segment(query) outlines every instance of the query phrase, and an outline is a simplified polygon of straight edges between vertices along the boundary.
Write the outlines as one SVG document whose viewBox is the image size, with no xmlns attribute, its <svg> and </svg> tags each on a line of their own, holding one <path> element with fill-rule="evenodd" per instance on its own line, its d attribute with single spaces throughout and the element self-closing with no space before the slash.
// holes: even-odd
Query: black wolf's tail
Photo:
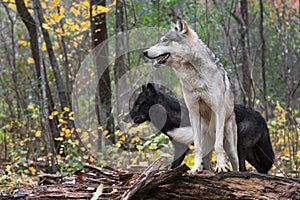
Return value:
<svg viewBox="0 0 300 200">
<path fill-rule="evenodd" d="M 262 121 L 264 122 L 261 128 L 262 128 L 261 138 L 259 139 L 254 148 L 254 150 L 252 153 L 255 155 L 249 155 L 249 157 L 253 157 L 247 160 L 256 168 L 259 173 L 267 173 L 271 168 L 274 162 L 274 153 L 272 147 L 272 145 L 270 140 L 269 131 L 266 123 L 263 119 Z M 255 163 L 251 163 L 251 161 L 254 161 L 255 159 Z"/>
</svg>

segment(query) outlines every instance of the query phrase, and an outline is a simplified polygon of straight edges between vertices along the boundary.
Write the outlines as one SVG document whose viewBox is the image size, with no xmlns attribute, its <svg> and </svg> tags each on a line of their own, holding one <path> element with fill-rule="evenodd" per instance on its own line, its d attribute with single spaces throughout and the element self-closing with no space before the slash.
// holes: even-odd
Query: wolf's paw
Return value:
<svg viewBox="0 0 300 200">
<path fill-rule="evenodd" d="M 215 169 L 216 173 L 218 173 L 229 172 L 230 170 L 230 168 L 225 164 L 218 164 L 217 162 L 216 167 L 216 171 Z"/>
<path fill-rule="evenodd" d="M 192 176 L 203 172 L 203 165 L 199 165 L 201 166 L 195 166 L 189 171 L 189 175 L 191 175 Z"/>
</svg>

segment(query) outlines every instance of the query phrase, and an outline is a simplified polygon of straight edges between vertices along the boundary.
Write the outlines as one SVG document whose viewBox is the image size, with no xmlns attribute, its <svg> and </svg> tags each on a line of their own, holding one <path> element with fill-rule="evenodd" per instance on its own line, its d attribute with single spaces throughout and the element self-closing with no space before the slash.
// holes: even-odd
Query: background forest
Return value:
<svg viewBox="0 0 300 200">
<path fill-rule="evenodd" d="M 145 27 L 168 28 L 177 16 L 182 16 L 197 33 L 200 37 L 221 59 L 233 85 L 236 102 L 253 107 L 267 119 L 276 159 L 271 174 L 292 177 L 300 177 L 300 144 L 299 139 L 300 119 L 300 9 L 298 0 L 233 0 L 229 1 L 213 0 L 189 0 L 185 1 L 167 0 L 155 0 L 151 1 L 131 0 L 121 1 L 89 0 L 1 0 L 0 5 L 0 41 L 0 158 L 1 164 L 0 175 L 6 174 L 12 179 L 18 179 L 21 173 L 23 182 L 26 176 L 44 172 L 71 173 L 79 169 L 87 162 L 101 166 L 106 165 L 117 168 L 132 164 L 145 165 L 162 155 L 167 157 L 168 164 L 172 161 L 171 145 L 165 136 L 157 134 L 158 131 L 146 123 L 136 127 L 121 120 L 126 113 L 115 102 L 130 106 L 131 102 L 119 102 L 113 92 L 118 89 L 118 82 L 127 72 L 136 72 L 131 77 L 139 78 L 143 72 L 155 79 L 155 73 L 150 75 L 148 68 L 135 71 L 136 67 L 145 65 L 146 61 L 140 51 L 125 51 L 131 44 L 128 38 L 135 36 L 127 31 L 138 30 L 141 35 L 152 34 L 139 31 Z M 77 84 L 76 79 L 86 57 L 92 53 L 95 47 L 110 38 L 115 40 L 105 47 L 111 49 L 118 56 L 103 73 L 95 93 L 91 93 L 92 98 L 75 100 L 84 106 L 75 114 L 74 86 L 84 90 L 88 81 Z M 87 117 L 92 106 L 98 126 L 94 127 L 81 123 L 82 127 L 76 124 L 76 116 Z M 172 74 L 171 70 L 166 70 L 166 78 L 170 72 L 168 81 L 178 88 L 174 92 L 180 94 L 180 83 Z M 193 165 L 192 154 L 184 161 L 189 165 Z M 4 176 L 0 180 L 0 184 L 9 182 Z M 101 63 L 109 63 L 107 59 L 101 57 Z M 118 116 L 110 114 L 118 108 Z M 130 84 L 132 80 L 128 77 L 126 81 Z M 119 38 L 114 36 L 122 31 Z M 139 90 L 134 85 L 131 90 Z"/>
</svg>

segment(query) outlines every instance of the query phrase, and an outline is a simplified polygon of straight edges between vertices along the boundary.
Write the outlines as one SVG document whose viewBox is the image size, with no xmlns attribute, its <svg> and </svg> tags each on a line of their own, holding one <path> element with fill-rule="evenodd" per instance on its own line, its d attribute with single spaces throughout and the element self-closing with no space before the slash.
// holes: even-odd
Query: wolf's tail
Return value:
<svg viewBox="0 0 300 200">
<path fill-rule="evenodd" d="M 253 161 L 256 163 L 249 163 L 251 164 L 256 168 L 259 173 L 267 173 L 271 168 L 274 162 L 274 152 L 272 148 L 271 140 L 270 139 L 269 132 L 266 122 L 265 124 L 264 122 L 262 135 L 260 139 L 256 144 L 254 148 L 254 150 L 252 153 L 255 155 L 248 155 L 253 158 L 249 159 L 249 161 Z"/>
</svg>

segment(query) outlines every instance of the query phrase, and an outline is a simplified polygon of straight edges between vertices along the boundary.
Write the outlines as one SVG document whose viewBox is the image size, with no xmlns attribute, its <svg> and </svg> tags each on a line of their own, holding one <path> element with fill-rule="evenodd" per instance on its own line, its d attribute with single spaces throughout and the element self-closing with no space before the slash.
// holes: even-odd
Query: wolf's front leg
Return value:
<svg viewBox="0 0 300 200">
<path fill-rule="evenodd" d="M 217 160 L 216 167 L 216 172 L 218 173 L 225 172 L 229 171 L 229 167 L 226 165 L 224 151 L 223 142 L 224 138 L 224 134 L 225 116 L 225 111 L 221 111 L 217 113 L 215 113 L 216 138 L 215 143 L 214 149 L 215 147 L 216 157 L 216 162 Z"/>
<path fill-rule="evenodd" d="M 190 110 L 190 118 L 193 131 L 194 145 L 194 165 L 190 172 L 188 173 L 191 175 L 195 175 L 195 174 L 203 172 L 203 163 L 202 156 L 203 158 L 202 141 L 203 137 L 202 136 L 203 131 L 201 125 L 201 119 L 199 111 L 199 109 L 195 109 L 191 112 Z"/>
</svg>

